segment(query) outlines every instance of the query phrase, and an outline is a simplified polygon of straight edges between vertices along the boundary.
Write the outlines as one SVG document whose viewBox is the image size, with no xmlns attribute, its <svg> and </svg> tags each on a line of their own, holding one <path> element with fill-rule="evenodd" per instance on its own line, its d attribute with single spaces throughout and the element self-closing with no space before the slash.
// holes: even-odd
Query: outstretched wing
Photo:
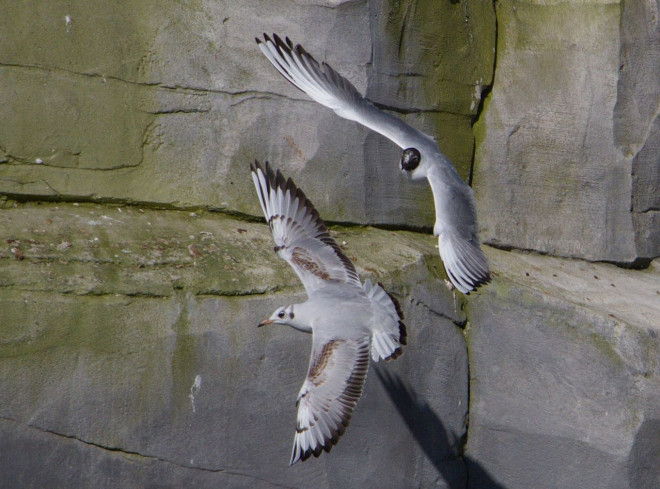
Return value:
<svg viewBox="0 0 660 489">
<path fill-rule="evenodd" d="M 431 186 L 435 204 L 436 218 L 434 233 L 438 237 L 440 254 L 451 282 L 465 295 L 491 279 L 487 259 L 480 247 L 477 232 L 476 214 L 472 189 L 466 185 L 457 183 L 452 179 L 442 175 L 443 168 L 435 167 L 429 171 L 427 177 Z"/>
<path fill-rule="evenodd" d="M 339 116 L 359 123 L 385 136 L 402 148 L 406 148 L 419 146 L 422 140 L 428 142 L 429 136 L 408 125 L 398 118 L 377 108 L 362 96 L 352 84 L 324 62 L 320 64 L 300 45 L 294 45 L 287 37 L 285 42 L 275 34 L 272 39 L 264 33 L 264 40 L 256 38 L 258 46 L 271 63 L 286 79 L 317 102 L 332 109 Z"/>
<path fill-rule="evenodd" d="M 326 63 L 319 63 L 299 45 L 294 45 L 287 37 L 285 41 L 275 34 L 272 39 L 264 33 L 264 40 L 256 39 L 260 49 L 278 71 L 292 84 L 309 95 L 313 100 L 333 110 L 341 117 L 358 122 L 390 139 L 402 148 L 430 148 L 431 152 L 440 153 L 432 138 L 408 125 L 396 117 L 380 110 L 363 97 L 352 84 Z M 434 194 L 436 213 L 435 233 L 439 238 L 439 249 L 450 279 L 461 292 L 467 293 L 490 279 L 487 261 L 480 247 L 476 232 L 476 221 L 471 190 L 462 181 L 449 161 L 443 155 L 440 164 L 428 166 L 424 173 L 429 180 Z"/>
<path fill-rule="evenodd" d="M 275 250 L 279 256 L 289 263 L 302 281 L 308 295 L 329 282 L 345 283 L 361 288 L 359 277 L 352 262 L 348 259 L 328 233 L 327 229 L 316 210 L 301 190 L 297 188 L 290 178 L 285 180 L 279 170 L 275 173 L 266 161 L 265 168 L 256 160 L 251 167 L 252 175 L 262 209 L 270 227 L 276 245 Z"/>
<path fill-rule="evenodd" d="M 321 339 L 314 333 L 312 354 L 306 379 L 299 394 L 297 403 L 298 407 L 297 424 L 290 464 L 306 459 L 313 455 L 318 457 L 324 449 L 328 453 L 344 432 L 350 421 L 354 409 L 362 393 L 369 364 L 369 350 L 370 340 L 369 336 L 359 339 Z"/>
</svg>

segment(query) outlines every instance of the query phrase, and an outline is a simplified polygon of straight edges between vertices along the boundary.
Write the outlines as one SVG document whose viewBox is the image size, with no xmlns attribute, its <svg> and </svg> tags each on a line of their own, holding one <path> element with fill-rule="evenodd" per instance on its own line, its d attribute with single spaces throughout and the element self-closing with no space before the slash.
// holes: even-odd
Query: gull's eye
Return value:
<svg viewBox="0 0 660 489">
<path fill-rule="evenodd" d="M 280 318 L 284 318 L 285 314 L 284 311 L 280 311 L 278 314 L 279 319 Z"/>
<path fill-rule="evenodd" d="M 419 165 L 421 160 L 421 155 L 419 151 L 415 148 L 409 148 L 403 151 L 401 162 L 401 168 L 406 171 L 412 171 L 416 169 Z"/>
</svg>

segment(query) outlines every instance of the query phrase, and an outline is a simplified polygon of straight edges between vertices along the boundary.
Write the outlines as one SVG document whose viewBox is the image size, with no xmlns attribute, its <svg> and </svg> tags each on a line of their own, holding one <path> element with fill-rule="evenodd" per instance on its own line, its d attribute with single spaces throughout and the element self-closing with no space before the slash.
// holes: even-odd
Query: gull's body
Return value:
<svg viewBox="0 0 660 489">
<path fill-rule="evenodd" d="M 309 95 L 313 100 L 333 110 L 341 117 L 355 121 L 387 137 L 404 150 L 400 168 L 413 180 L 428 179 L 434 198 L 436 217 L 434 233 L 438 238 L 439 250 L 450 280 L 462 293 L 467 293 L 489 280 L 490 276 L 487 260 L 480 247 L 477 232 L 476 216 L 472 189 L 464 183 L 451 163 L 441 151 L 432 137 L 410 126 L 397 117 L 382 111 L 362 96 L 353 85 L 325 63 L 320 64 L 299 45 L 294 46 L 288 38 L 284 42 L 275 34 L 272 39 L 264 33 L 264 40 L 256 39 L 260 49 L 277 70 L 292 84 Z"/>
<path fill-rule="evenodd" d="M 280 172 L 274 173 L 267 162 L 265 168 L 257 162 L 250 168 L 264 214 L 272 231 L 277 254 L 289 263 L 302 281 L 308 296 L 307 302 L 280 307 L 271 317 L 259 324 L 285 324 L 301 331 L 313 334 L 311 359 L 307 375 L 298 397 L 298 411 L 296 432 L 290 464 L 321 454 L 322 450 L 329 451 L 347 427 L 356 404 L 361 395 L 371 355 L 374 360 L 397 358 L 405 341 L 405 327 L 396 303 L 379 285 L 374 285 L 368 279 L 363 285 L 353 265 L 329 235 L 317 212 L 309 201 L 290 179 L 285 181 Z"/>
</svg>

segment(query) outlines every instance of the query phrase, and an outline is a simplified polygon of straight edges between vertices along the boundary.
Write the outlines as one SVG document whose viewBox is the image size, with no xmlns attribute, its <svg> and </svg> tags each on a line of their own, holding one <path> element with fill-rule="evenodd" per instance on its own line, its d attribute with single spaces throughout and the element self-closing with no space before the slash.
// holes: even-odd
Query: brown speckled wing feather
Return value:
<svg viewBox="0 0 660 489">
<path fill-rule="evenodd" d="M 279 171 L 274 172 L 267 161 L 264 167 L 258 161 L 250 166 L 254 182 L 264 214 L 270 226 L 275 243 L 275 251 L 290 264 L 302 281 L 308 295 L 329 282 L 345 283 L 361 288 L 359 277 L 354 266 L 331 237 L 318 213 L 302 191 L 298 189 L 290 178 L 286 180 Z"/>
<path fill-rule="evenodd" d="M 361 395 L 369 363 L 369 353 L 370 337 L 356 339 L 341 339 L 337 338 L 321 341 L 315 335 L 308 374 L 299 394 L 296 432 L 290 464 L 306 459 L 313 455 L 318 457 L 324 450 L 328 453 L 344 432 L 350 421 L 354 409 Z"/>
</svg>

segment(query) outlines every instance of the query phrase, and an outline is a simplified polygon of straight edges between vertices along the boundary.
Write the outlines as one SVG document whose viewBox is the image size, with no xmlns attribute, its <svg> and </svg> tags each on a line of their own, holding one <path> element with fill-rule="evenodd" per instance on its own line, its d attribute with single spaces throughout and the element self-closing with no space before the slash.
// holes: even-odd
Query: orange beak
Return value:
<svg viewBox="0 0 660 489">
<path fill-rule="evenodd" d="M 257 325 L 257 327 L 261 327 L 267 325 L 272 324 L 274 321 L 270 319 L 268 319 L 261 322 Z"/>
</svg>

